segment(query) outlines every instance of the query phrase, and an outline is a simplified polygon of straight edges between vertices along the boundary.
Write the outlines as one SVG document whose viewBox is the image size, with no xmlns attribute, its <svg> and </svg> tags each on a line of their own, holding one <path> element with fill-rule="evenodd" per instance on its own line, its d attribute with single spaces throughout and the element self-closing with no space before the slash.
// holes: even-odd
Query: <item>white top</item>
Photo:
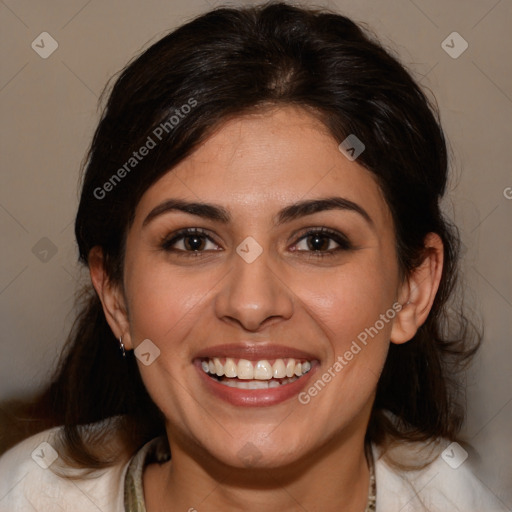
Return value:
<svg viewBox="0 0 512 512">
<path fill-rule="evenodd" d="M 0 457 L 0 512 L 55 512 L 59 511 L 70 512 L 124 512 L 124 479 L 129 462 L 103 470 L 92 478 L 68 479 L 58 476 L 55 471 L 60 465 L 56 462 L 58 455 L 52 447 L 52 440 L 59 428 L 54 428 L 38 434 L 23 441 Z M 401 472 L 391 468 L 379 455 L 378 448 L 373 447 L 377 493 L 376 512 L 507 512 L 505 505 L 493 495 L 470 469 L 470 460 L 465 460 L 455 469 L 450 466 L 457 466 L 464 458 L 466 453 L 457 443 L 449 446 L 443 452 L 444 460 L 440 455 L 424 470 Z"/>
</svg>

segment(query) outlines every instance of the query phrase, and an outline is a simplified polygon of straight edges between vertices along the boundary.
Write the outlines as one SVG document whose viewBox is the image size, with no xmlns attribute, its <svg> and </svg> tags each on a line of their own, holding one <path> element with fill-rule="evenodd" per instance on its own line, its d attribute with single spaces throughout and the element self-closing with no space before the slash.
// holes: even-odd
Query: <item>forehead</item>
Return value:
<svg viewBox="0 0 512 512">
<path fill-rule="evenodd" d="M 269 213 L 296 201 L 330 196 L 340 196 L 365 205 L 372 217 L 388 220 L 389 210 L 373 175 L 355 161 L 348 160 L 338 149 L 339 143 L 319 120 L 303 109 L 288 106 L 271 108 L 234 118 L 221 124 L 212 135 L 189 156 L 150 187 L 143 196 L 137 208 L 141 215 L 160 201 L 173 197 L 217 203 L 229 209 L 243 209 L 255 212 L 263 209 Z"/>
</svg>

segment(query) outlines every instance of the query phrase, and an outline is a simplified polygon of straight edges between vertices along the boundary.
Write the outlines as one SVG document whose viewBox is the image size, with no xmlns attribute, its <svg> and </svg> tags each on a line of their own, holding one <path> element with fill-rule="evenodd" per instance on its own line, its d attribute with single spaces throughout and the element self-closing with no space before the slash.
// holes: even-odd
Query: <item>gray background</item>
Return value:
<svg viewBox="0 0 512 512">
<path fill-rule="evenodd" d="M 0 276 L 1 340 L 0 375 L 0 400 L 38 388 L 52 368 L 73 319 L 73 293 L 86 274 L 77 267 L 72 223 L 77 203 L 79 169 L 99 116 L 98 98 L 107 80 L 136 54 L 174 27 L 221 2 L 198 0 L 151 1 L 47 0 L 41 3 L 27 0 L 0 1 L 0 31 L 2 59 L 0 78 L 1 138 L 0 225 L 2 235 Z M 512 423 L 511 355 L 512 311 L 511 225 L 512 195 L 511 151 L 512 75 L 509 57 L 512 49 L 512 2 L 508 0 L 433 0 L 339 1 L 315 2 L 367 23 L 437 98 L 451 150 L 453 178 L 445 207 L 460 228 L 464 245 L 465 297 L 486 329 L 483 347 L 468 376 L 468 419 L 464 433 L 475 449 L 469 454 L 476 476 L 511 509 L 512 493 L 507 488 L 512 480 L 510 427 Z M 444 50 L 441 43 L 455 30 L 468 42 L 468 49 L 455 59 Z M 43 32 L 48 32 L 58 43 L 58 49 L 45 60 L 30 45 Z M 448 38 L 447 43 L 456 53 L 462 48 L 460 40 Z"/>
</svg>

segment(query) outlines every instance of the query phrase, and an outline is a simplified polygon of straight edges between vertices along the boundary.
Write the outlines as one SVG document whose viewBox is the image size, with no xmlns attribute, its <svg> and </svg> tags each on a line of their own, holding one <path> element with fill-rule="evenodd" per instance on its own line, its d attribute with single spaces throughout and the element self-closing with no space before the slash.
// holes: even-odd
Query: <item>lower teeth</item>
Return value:
<svg viewBox="0 0 512 512">
<path fill-rule="evenodd" d="M 217 379 L 219 383 L 229 387 L 232 387 L 240 389 L 263 389 L 274 388 L 291 383 L 298 379 L 299 377 L 295 376 L 293 377 L 280 379 L 263 380 L 242 380 L 235 378 L 222 378 Z"/>
</svg>

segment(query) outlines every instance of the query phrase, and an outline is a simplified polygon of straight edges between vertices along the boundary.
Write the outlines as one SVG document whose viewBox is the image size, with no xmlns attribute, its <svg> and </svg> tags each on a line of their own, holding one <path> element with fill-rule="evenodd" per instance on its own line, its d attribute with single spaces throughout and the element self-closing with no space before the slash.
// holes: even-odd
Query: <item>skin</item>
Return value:
<svg viewBox="0 0 512 512">
<path fill-rule="evenodd" d="M 226 122 L 194 153 L 151 186 L 141 198 L 128 234 L 122 287 L 110 283 L 103 267 L 100 247 L 90 253 L 91 276 L 114 334 L 131 350 L 149 338 L 162 353 L 149 367 L 139 363 L 141 374 L 150 395 L 166 417 L 172 462 L 149 465 L 143 476 L 147 512 L 197 509 L 202 512 L 222 510 L 271 511 L 308 510 L 363 512 L 366 503 L 369 473 L 362 447 L 377 384 L 390 342 L 403 343 L 411 339 L 430 311 L 442 272 L 442 243 L 435 233 L 425 237 L 426 259 L 407 279 L 401 279 L 396 255 L 394 228 L 389 208 L 372 174 L 357 163 L 349 161 L 338 149 L 338 143 L 315 117 L 295 107 L 270 108 Z M 267 407 L 236 407 L 212 395 L 204 386 L 192 361 L 201 349 L 225 343 L 275 343 L 311 352 L 320 361 L 312 383 L 333 366 L 338 356 L 343 356 L 359 333 L 371 326 L 397 302 L 404 307 L 306 406 L 295 398 Z M 348 199 L 367 211 L 371 222 L 355 211 L 335 209 L 322 211 L 276 225 L 273 219 L 281 209 L 297 201 L 336 196 Z M 163 213 L 144 225 L 144 220 L 155 207 L 170 198 L 217 204 L 233 216 L 227 224 L 177 211 Z M 163 249 L 161 242 L 181 228 L 203 228 L 213 241 L 205 241 L 201 254 L 186 252 L 183 238 L 174 245 L 175 252 Z M 308 228 L 325 227 L 345 235 L 352 247 L 336 251 L 337 242 L 327 238 L 321 247 L 333 254 L 322 258 L 304 235 Z M 250 235 L 264 250 L 250 265 L 237 254 L 235 248 Z M 250 445 L 259 457 L 249 466 L 239 453 Z"/>
</svg>

